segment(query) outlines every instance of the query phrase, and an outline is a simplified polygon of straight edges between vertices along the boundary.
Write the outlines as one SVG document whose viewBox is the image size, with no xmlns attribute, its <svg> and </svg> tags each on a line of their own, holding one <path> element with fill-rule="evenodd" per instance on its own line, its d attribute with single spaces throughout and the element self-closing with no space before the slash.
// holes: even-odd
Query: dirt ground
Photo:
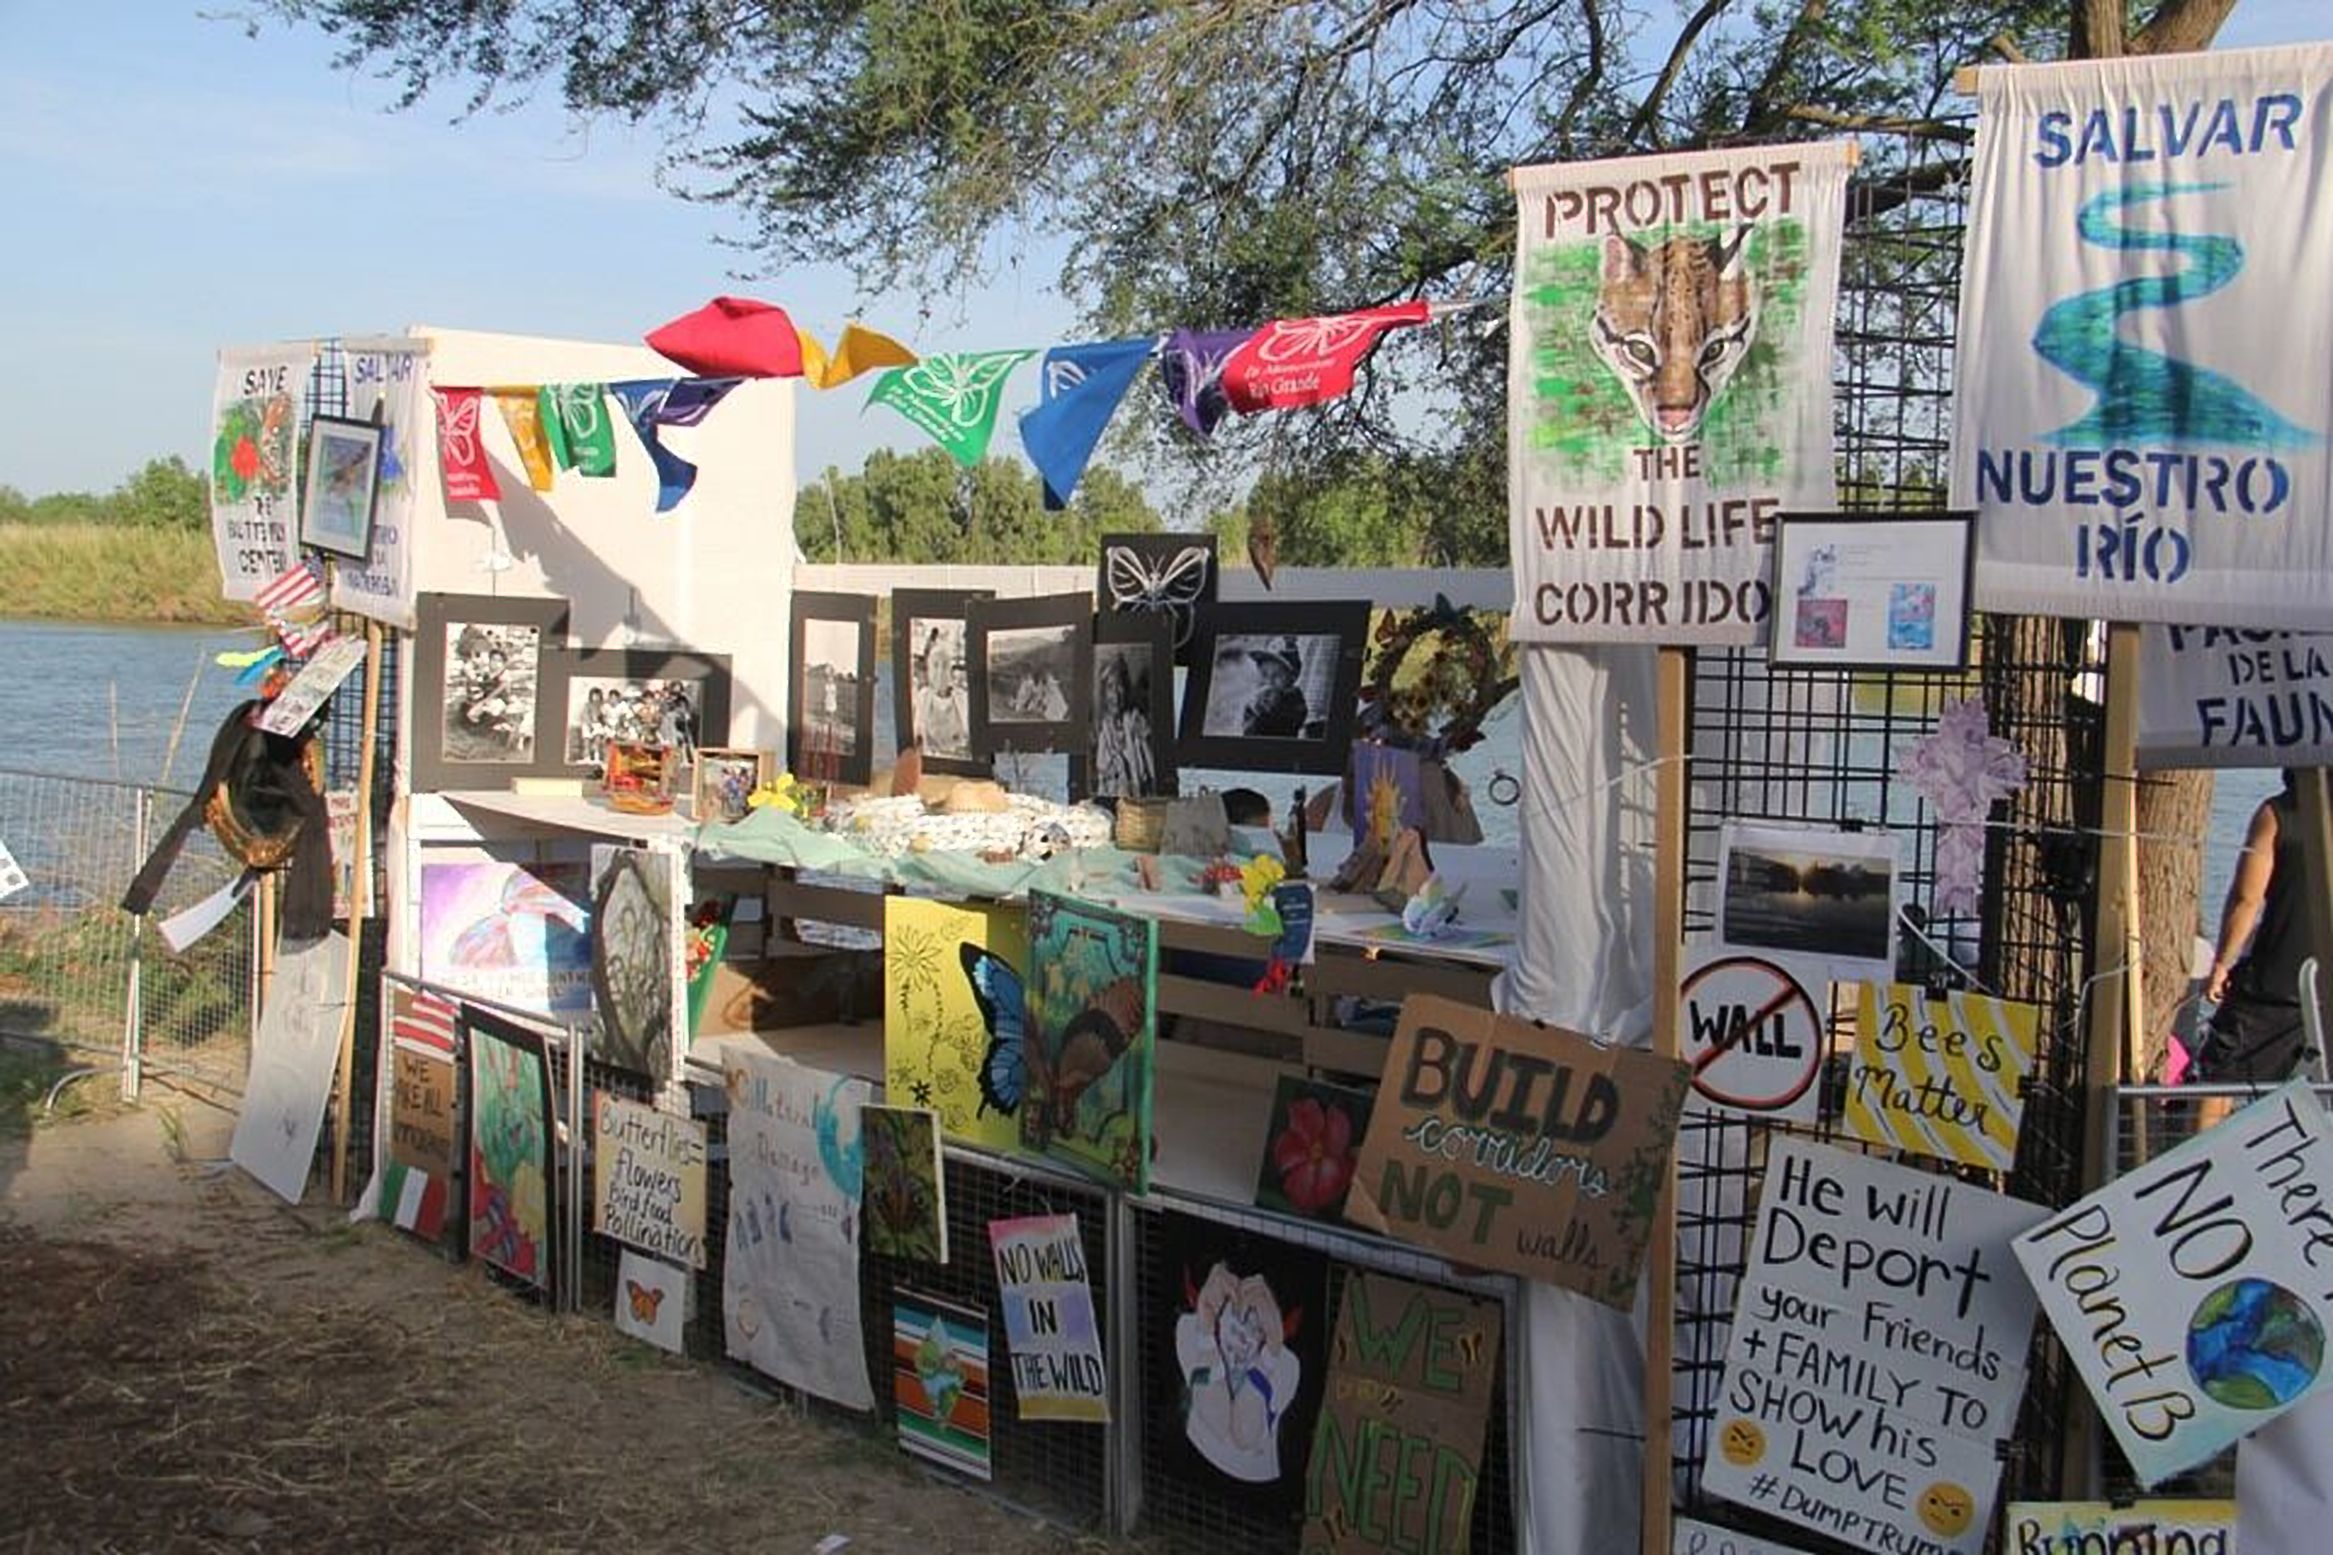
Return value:
<svg viewBox="0 0 2333 1555">
<path fill-rule="evenodd" d="M 223 1162 L 232 1119 L 201 1103 L 174 1101 L 0 1136 L 0 1551 L 745 1550 L 853 1555 L 1036 1555 L 1110 1548 L 914 1468 L 884 1443 L 749 1395 L 717 1370 L 661 1355 L 585 1318 L 551 1318 L 377 1226 L 348 1227 L 336 1211 L 287 1209 Z"/>
</svg>

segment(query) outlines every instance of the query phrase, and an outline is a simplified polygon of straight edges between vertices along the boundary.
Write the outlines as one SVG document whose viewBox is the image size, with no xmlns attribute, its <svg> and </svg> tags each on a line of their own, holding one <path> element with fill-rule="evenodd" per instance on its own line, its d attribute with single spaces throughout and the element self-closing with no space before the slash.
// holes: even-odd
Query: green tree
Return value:
<svg viewBox="0 0 2333 1555">
<path fill-rule="evenodd" d="M 199 531 L 209 526 L 208 493 L 205 480 L 176 455 L 150 460 L 120 485 L 108 498 L 112 521 L 142 527 Z"/>
<path fill-rule="evenodd" d="M 1045 512 L 1038 479 L 1020 462 L 991 457 L 970 470 L 961 469 L 942 449 L 930 448 L 907 454 L 881 450 L 871 453 L 860 475 L 845 476 L 832 467 L 796 497 L 796 532 L 805 554 L 813 561 L 834 561 L 839 534 L 842 560 L 944 564 L 1091 562 L 1096 558 L 1103 533 L 1159 530 L 1160 520 L 1138 488 L 1107 467 L 1089 470 L 1066 513 Z"/>
</svg>

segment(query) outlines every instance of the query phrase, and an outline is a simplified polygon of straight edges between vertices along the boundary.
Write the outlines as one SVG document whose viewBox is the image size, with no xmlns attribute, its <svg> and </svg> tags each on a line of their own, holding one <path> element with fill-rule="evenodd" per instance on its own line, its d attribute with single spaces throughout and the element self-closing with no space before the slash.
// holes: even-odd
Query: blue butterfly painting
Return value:
<svg viewBox="0 0 2333 1555">
<path fill-rule="evenodd" d="M 842 1138 L 843 1108 L 837 1103 L 845 1089 L 856 1083 L 847 1076 L 836 1080 L 827 1096 L 815 1100 L 813 1112 L 814 1131 L 822 1163 L 831 1180 L 847 1199 L 856 1199 L 862 1191 L 864 1158 L 862 1141 L 858 1133 L 855 1106 L 852 1113 L 853 1128 L 847 1145 Z"/>
<path fill-rule="evenodd" d="M 989 1033 L 989 1042 L 977 1076 L 983 1099 L 979 1111 L 984 1113 L 992 1106 L 1007 1116 L 1018 1112 L 1027 1091 L 1027 1061 L 1024 984 L 1021 977 L 1006 960 L 979 946 L 964 942 L 959 948 L 962 965 Z"/>
</svg>

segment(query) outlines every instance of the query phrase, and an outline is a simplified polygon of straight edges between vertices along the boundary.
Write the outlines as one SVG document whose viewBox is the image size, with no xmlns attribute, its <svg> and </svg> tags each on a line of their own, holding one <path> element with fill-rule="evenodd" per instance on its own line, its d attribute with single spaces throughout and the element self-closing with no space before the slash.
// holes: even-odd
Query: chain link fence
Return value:
<svg viewBox="0 0 2333 1555">
<path fill-rule="evenodd" d="M 184 792 L 102 780 L 0 769 L 0 835 L 28 877 L 29 885 L 0 901 L 0 1038 L 49 1043 L 83 1060 L 121 1065 L 124 1095 L 134 1096 L 142 1077 L 239 1094 L 249 1060 L 254 937 L 248 896 L 215 928 L 178 954 L 165 947 L 155 925 L 234 881 L 240 871 L 204 829 L 191 835 L 149 920 L 134 919 L 116 905 L 154 839 L 191 796 Z"/>
</svg>

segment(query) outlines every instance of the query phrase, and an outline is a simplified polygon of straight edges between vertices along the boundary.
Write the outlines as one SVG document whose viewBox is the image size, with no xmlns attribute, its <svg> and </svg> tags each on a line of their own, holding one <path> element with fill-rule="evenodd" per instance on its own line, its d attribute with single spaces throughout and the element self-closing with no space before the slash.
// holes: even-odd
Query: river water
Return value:
<svg viewBox="0 0 2333 1555">
<path fill-rule="evenodd" d="M 251 647 L 258 639 L 250 632 L 0 620 L 0 763 L 0 770 L 188 786 L 198 777 L 213 731 L 246 690 L 234 684 L 234 673 L 211 662 L 220 650 Z M 2220 774 L 2207 846 L 2203 900 L 2204 931 L 2214 924 L 2251 810 L 2278 785 L 2274 771 L 2233 771 Z M 1484 742 L 1456 759 L 1452 766 L 1472 789 L 1487 841 L 1512 847 L 1516 841 L 1517 810 L 1489 803 L 1487 791 L 1494 772 L 1521 773 L 1519 699 L 1511 698 L 1486 721 Z M 1247 783 L 1264 791 L 1282 817 L 1295 787 L 1321 779 L 1187 771 L 1186 785 Z M 891 753 L 891 697 L 886 664 L 877 695 L 879 757 Z M 1056 774 L 1032 771 L 1035 787 Z"/>
</svg>

